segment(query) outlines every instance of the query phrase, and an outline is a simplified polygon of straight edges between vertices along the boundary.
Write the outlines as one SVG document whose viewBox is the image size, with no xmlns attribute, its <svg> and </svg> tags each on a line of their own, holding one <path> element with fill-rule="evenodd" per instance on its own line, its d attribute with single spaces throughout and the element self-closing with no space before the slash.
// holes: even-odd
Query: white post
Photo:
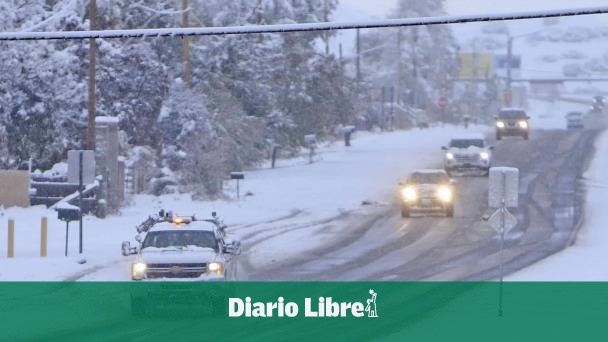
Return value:
<svg viewBox="0 0 608 342">
<path fill-rule="evenodd" d="M 499 301 L 498 316 L 500 317 L 502 316 L 503 296 L 503 277 L 504 249 L 504 240 L 505 226 L 506 204 L 504 195 L 506 192 L 506 174 L 503 170 L 502 174 L 503 188 L 503 197 L 501 201 L 502 202 L 501 213 L 500 241 L 499 264 L 499 278 L 500 276 L 499 285 Z"/>
</svg>

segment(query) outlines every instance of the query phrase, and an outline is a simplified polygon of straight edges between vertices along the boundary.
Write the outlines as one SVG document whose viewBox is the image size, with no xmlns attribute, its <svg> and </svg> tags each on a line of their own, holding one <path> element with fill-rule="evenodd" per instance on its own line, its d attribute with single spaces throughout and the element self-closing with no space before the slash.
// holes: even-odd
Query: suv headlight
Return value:
<svg viewBox="0 0 608 342">
<path fill-rule="evenodd" d="M 148 266 L 144 263 L 140 262 L 135 262 L 137 263 L 133 263 L 131 269 L 132 279 L 136 280 L 140 280 L 144 278 L 147 267 Z"/>
<path fill-rule="evenodd" d="M 207 268 L 207 272 L 210 274 L 219 275 L 223 275 L 224 273 L 224 267 L 223 263 L 219 262 L 212 262 L 208 264 Z"/>
<path fill-rule="evenodd" d="M 454 158 L 454 154 L 450 152 L 447 152 L 445 156 L 447 160 L 453 160 Z"/>
<path fill-rule="evenodd" d="M 453 195 L 451 189 L 445 186 L 441 186 L 437 191 L 437 196 L 441 201 L 446 202 L 450 202 L 452 201 L 452 197 Z"/>
<path fill-rule="evenodd" d="M 487 152 L 481 152 L 479 155 L 481 159 L 486 160 L 490 159 L 489 158 L 489 153 Z"/>
<path fill-rule="evenodd" d="M 407 186 L 401 190 L 401 193 L 404 200 L 409 201 L 411 202 L 416 200 L 417 198 L 417 193 L 415 188 L 411 186 Z"/>
<path fill-rule="evenodd" d="M 528 123 L 527 122 L 522 120 L 523 121 L 519 121 L 519 124 L 518 122 L 520 128 L 525 129 L 529 128 L 528 127 Z"/>
<path fill-rule="evenodd" d="M 505 127 L 505 123 L 501 121 L 497 121 L 499 122 L 496 122 L 496 126 L 499 128 L 503 128 Z"/>
</svg>

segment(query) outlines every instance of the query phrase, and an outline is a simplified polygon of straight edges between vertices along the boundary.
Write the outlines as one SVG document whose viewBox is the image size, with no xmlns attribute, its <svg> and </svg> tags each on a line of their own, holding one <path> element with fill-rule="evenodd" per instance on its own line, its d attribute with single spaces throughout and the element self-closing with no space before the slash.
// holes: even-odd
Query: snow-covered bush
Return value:
<svg viewBox="0 0 608 342">
<path fill-rule="evenodd" d="M 569 77 L 579 77 L 588 74 L 586 71 L 584 66 L 580 63 L 568 63 L 563 66 L 563 72 L 564 76 Z"/>
<path fill-rule="evenodd" d="M 579 50 L 571 49 L 572 50 L 568 50 L 562 53 L 562 57 L 569 59 L 576 60 L 583 59 L 586 57 L 584 53 Z"/>
</svg>

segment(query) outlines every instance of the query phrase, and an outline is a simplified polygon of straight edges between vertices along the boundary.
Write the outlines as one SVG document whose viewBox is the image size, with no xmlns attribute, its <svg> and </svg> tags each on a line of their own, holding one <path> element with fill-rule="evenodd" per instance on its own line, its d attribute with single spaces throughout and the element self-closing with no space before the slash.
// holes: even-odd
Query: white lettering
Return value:
<svg viewBox="0 0 608 342">
<path fill-rule="evenodd" d="M 265 307 L 263 303 L 261 303 L 257 302 L 253 304 L 253 314 L 252 312 L 253 317 L 266 317 L 264 310 L 265 312 Z"/>
<path fill-rule="evenodd" d="M 364 315 L 364 307 L 363 303 L 357 302 L 352 305 L 351 313 L 352 312 L 353 317 L 363 317 Z"/>
<path fill-rule="evenodd" d="M 286 304 L 285 309 L 286 315 L 289 317 L 293 317 L 297 316 L 299 310 L 297 304 L 292 302 L 290 302 Z"/>
<path fill-rule="evenodd" d="M 278 317 L 284 317 L 284 299 L 283 297 L 279 297 L 278 300 L 279 304 L 278 313 Z"/>
<path fill-rule="evenodd" d="M 312 310 L 312 306 L 311 299 L 309 298 L 305 298 L 305 317 L 318 317 L 318 313 L 317 312 Z"/>
<path fill-rule="evenodd" d="M 243 301 L 239 298 L 229 298 L 229 317 L 239 317 L 243 314 L 244 310 L 244 305 Z"/>
<path fill-rule="evenodd" d="M 339 303 L 335 302 L 332 302 L 332 298 L 328 297 L 327 299 L 325 313 L 327 318 L 328 317 L 339 317 L 340 313 L 340 307 Z"/>
<path fill-rule="evenodd" d="M 273 317 L 273 310 L 277 308 L 278 304 L 277 303 L 273 303 L 269 302 L 270 303 L 266 303 L 266 316 L 269 317 Z M 283 317 L 279 315 L 278 317 Z"/>
<path fill-rule="evenodd" d="M 229 298 L 228 302 L 229 308 L 229 317 L 240 317 L 244 315 L 246 317 L 276 317 L 292 317 L 296 317 L 299 312 L 299 308 L 297 304 L 293 302 L 285 302 L 284 297 L 279 297 L 276 302 L 252 302 L 251 297 L 246 297 L 244 301 L 239 298 Z M 360 302 L 334 302 L 331 297 L 319 297 L 315 303 L 316 307 L 313 307 L 313 303 L 311 298 L 304 298 L 305 308 L 304 313 L 305 317 L 365 317 L 365 305 Z"/>
</svg>

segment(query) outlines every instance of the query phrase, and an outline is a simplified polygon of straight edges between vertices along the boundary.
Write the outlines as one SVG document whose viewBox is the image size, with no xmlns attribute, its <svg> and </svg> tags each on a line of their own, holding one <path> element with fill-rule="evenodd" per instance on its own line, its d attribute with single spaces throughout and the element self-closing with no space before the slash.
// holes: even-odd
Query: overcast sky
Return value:
<svg viewBox="0 0 608 342">
<path fill-rule="evenodd" d="M 487 0 L 446 0 L 446 8 L 449 14 L 457 15 L 481 13 L 522 11 L 579 7 L 608 5 L 608 0 L 507 0 L 495 0 L 491 1 Z M 384 17 L 387 12 L 397 3 L 397 0 L 340 0 L 341 4 L 340 6 L 349 9 L 344 12 L 349 12 L 358 16 L 373 17 Z"/>
<path fill-rule="evenodd" d="M 581 7 L 603 6 L 608 5 L 608 0 L 446 0 L 446 11 L 451 15 L 460 15 L 486 13 L 495 13 L 514 12 Z M 339 6 L 331 21 L 351 21 L 377 19 L 384 18 L 397 4 L 399 0 L 340 0 Z M 332 49 L 337 49 L 338 44 L 342 43 L 345 55 L 352 55 L 354 48 L 354 31 L 340 31 L 332 42 Z M 454 26 L 455 32 L 458 36 L 464 32 L 478 29 L 478 24 L 465 24 L 468 26 Z M 608 14 L 599 16 L 589 16 L 590 20 L 608 22 Z M 527 31 L 526 25 L 520 25 L 511 32 Z"/>
</svg>

